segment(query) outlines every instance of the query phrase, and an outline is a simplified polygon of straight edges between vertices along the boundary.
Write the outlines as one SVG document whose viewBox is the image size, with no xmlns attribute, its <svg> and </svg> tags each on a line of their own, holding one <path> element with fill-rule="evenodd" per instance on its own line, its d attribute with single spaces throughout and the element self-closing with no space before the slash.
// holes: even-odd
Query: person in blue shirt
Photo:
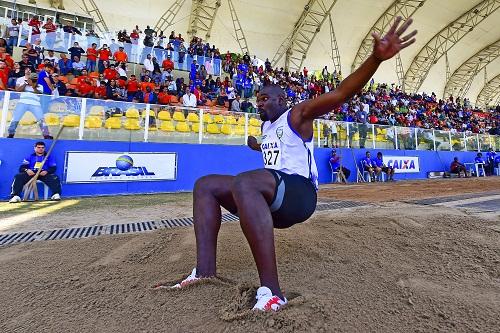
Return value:
<svg viewBox="0 0 500 333">
<path fill-rule="evenodd" d="M 347 182 L 348 177 L 349 178 L 351 171 L 344 166 L 341 166 L 341 157 L 337 154 L 336 149 L 332 149 L 330 158 L 329 162 L 332 170 L 332 172 L 340 172 L 340 169 L 344 175 L 344 177 L 343 182 Z"/>
<path fill-rule="evenodd" d="M 383 161 L 383 157 L 382 152 L 378 152 L 376 158 L 372 161 L 374 165 L 377 175 L 380 175 L 380 171 L 386 173 L 388 177 L 387 181 L 393 181 L 394 179 L 394 175 L 395 171 L 393 167 L 388 167 Z"/>
<path fill-rule="evenodd" d="M 41 168 L 42 170 L 37 178 L 49 187 L 52 193 L 51 200 L 60 200 L 61 188 L 61 184 L 57 175 L 55 175 L 56 168 L 56 164 L 54 156 L 50 155 L 45 163 L 41 165 L 46 155 L 44 142 L 40 141 L 35 143 L 34 149 L 34 153 L 26 157 L 19 168 L 19 173 L 14 178 L 12 187 L 10 203 L 14 203 L 21 202 L 20 194 L 24 186 L 36 173 Z"/>
<path fill-rule="evenodd" d="M 481 168 L 477 167 L 478 164 L 482 164 L 483 166 L 483 170 L 482 172 L 485 172 L 485 168 L 484 170 L 486 164 L 484 158 L 483 160 L 482 154 L 480 151 L 475 158 L 474 161 L 474 162 L 476 165 L 478 172 L 478 173 L 482 173 L 481 172 Z"/>
<path fill-rule="evenodd" d="M 370 177 L 374 182 L 375 178 L 374 177 L 375 173 L 373 160 L 371 159 L 371 155 L 369 151 L 367 151 L 365 156 L 366 157 L 361 160 L 362 168 L 363 166 L 363 171 L 365 171 L 369 172 L 370 176 Z"/>
<path fill-rule="evenodd" d="M 492 175 L 494 174 L 495 162 L 496 153 L 494 149 L 491 146 L 490 148 L 486 155 L 486 170 L 488 175 Z"/>
</svg>

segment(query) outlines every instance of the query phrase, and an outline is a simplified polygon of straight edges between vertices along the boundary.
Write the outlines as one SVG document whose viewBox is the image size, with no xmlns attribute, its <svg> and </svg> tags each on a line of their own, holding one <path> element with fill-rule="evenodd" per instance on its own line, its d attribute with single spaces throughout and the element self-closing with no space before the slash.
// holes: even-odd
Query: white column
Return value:
<svg viewBox="0 0 500 333">
<path fill-rule="evenodd" d="M 201 109 L 199 109 L 199 127 L 198 138 L 199 144 L 201 144 L 203 140 L 203 110 Z"/>
<path fill-rule="evenodd" d="M 477 150 L 479 153 L 481 150 L 481 148 L 479 139 L 479 135 L 477 134 L 476 134 Z"/>
<path fill-rule="evenodd" d="M 248 113 L 245 113 L 245 119 L 244 134 L 245 142 L 244 140 L 244 144 L 245 146 L 248 140 L 248 121 L 249 123 L 248 117 Z"/>
<path fill-rule="evenodd" d="M 452 142 L 451 132 L 449 130 L 448 132 L 450 147 L 450 151 L 453 151 Z"/>
<path fill-rule="evenodd" d="M 349 122 L 345 122 L 346 126 L 346 136 L 347 148 L 350 148 L 349 132 Z"/>
<path fill-rule="evenodd" d="M 374 124 L 371 124 L 372 128 L 372 145 L 374 150 L 376 147 L 376 143 L 374 142 L 376 142 L 375 138 L 376 140 L 375 129 Z"/>
<path fill-rule="evenodd" d="M 148 142 L 149 132 L 149 127 L 150 113 L 150 109 L 151 105 L 149 103 L 147 104 L 146 105 L 145 111 L 146 113 L 145 120 L 144 137 L 144 142 Z"/>
<path fill-rule="evenodd" d="M 415 150 L 418 150 L 418 130 L 415 126 L 414 131 L 415 129 Z"/>
<path fill-rule="evenodd" d="M 395 148 L 397 151 L 399 147 L 398 138 L 398 133 L 397 128 L 396 126 L 392 127 L 394 128 L 394 136 L 395 144 Z"/>
<path fill-rule="evenodd" d="M 464 146 L 464 150 L 467 151 L 467 139 L 466 134 L 467 133 L 463 132 Z"/>
<path fill-rule="evenodd" d="M 436 151 L 436 140 L 435 135 L 435 131 L 434 129 L 432 130 L 433 136 L 433 150 Z"/>
<path fill-rule="evenodd" d="M 83 139 L 84 129 L 85 120 L 86 114 L 86 109 L 87 99 L 85 98 L 83 98 L 81 104 L 80 118 L 79 133 L 78 139 L 81 140 Z"/>
<path fill-rule="evenodd" d="M 319 119 L 314 120 L 316 121 L 317 125 L 317 143 L 318 147 L 321 147 L 321 130 L 320 128 L 321 124 L 319 120 Z"/>
<path fill-rule="evenodd" d="M 4 91 L 3 107 L 2 108 L 0 126 L 0 138 L 4 136 L 6 127 L 8 110 L 10 101 L 10 91 Z"/>
</svg>

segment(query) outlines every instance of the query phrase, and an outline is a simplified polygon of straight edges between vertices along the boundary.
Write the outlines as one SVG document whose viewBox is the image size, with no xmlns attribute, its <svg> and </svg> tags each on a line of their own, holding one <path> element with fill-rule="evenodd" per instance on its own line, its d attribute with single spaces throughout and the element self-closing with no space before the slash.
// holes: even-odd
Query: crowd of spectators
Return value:
<svg viewBox="0 0 500 333">
<path fill-rule="evenodd" d="M 24 46 L 21 59 L 14 60 L 11 55 L 19 37 L 19 22 L 13 19 L 7 30 L 7 38 L 0 38 L 0 89 L 15 89 L 15 81 L 24 75 L 27 67 L 33 72 L 46 71 L 53 86 L 48 93 L 53 94 L 57 88 L 57 95 L 123 101 L 153 103 L 162 105 L 181 103 L 185 106 L 194 107 L 202 105 L 216 106 L 234 111 L 254 112 L 255 108 L 250 101 L 266 84 L 278 84 L 284 89 L 290 106 L 334 90 L 342 80 L 342 73 L 329 70 L 327 65 L 320 71 L 311 74 L 305 66 L 300 72 L 289 72 L 282 68 L 273 68 L 268 58 L 264 63 L 250 54 L 236 55 L 227 51 L 223 56 L 216 47 L 195 36 L 187 44 L 181 34 L 172 31 L 168 37 L 161 31 L 157 32 L 148 26 L 142 31 L 137 25 L 130 34 L 125 30 L 119 31 L 112 43 L 100 45 L 98 35 L 92 30 L 86 33 L 87 37 L 95 41 L 85 50 L 76 42 L 65 52 L 57 56 L 53 50 L 45 50 L 37 37 L 44 28 L 48 34 L 56 31 L 57 25 L 50 20 L 44 23 L 33 17 L 28 24 L 32 27 L 32 43 L 28 42 Z M 338 121 L 426 128 L 453 131 L 468 131 L 475 133 L 499 134 L 500 111 L 498 107 L 485 113 L 472 107 L 468 100 L 451 97 L 445 100 L 439 100 L 434 93 L 411 95 L 401 91 L 397 85 L 377 84 L 373 81 L 349 101 L 325 117 Z M 127 45 L 137 45 L 141 40 L 148 49 L 140 56 L 141 70 L 135 75 L 130 73 L 131 50 Z M 225 74 L 216 78 L 203 62 L 197 63 L 198 57 L 221 59 Z M 190 56 L 189 78 L 174 77 L 174 62 L 181 63 Z M 83 34 L 68 22 L 62 27 L 66 35 Z"/>
</svg>

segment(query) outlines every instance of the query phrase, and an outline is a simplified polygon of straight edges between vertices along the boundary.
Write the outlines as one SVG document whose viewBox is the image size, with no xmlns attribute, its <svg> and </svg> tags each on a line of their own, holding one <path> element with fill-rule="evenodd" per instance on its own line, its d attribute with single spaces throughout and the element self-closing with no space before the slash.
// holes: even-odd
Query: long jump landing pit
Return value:
<svg viewBox="0 0 500 333">
<path fill-rule="evenodd" d="M 288 229 L 275 231 L 278 263 L 282 288 L 290 301 L 290 305 L 274 315 L 250 312 L 258 283 L 258 277 L 249 248 L 237 223 L 227 223 L 221 227 L 218 250 L 218 273 L 221 279 L 207 282 L 179 291 L 151 290 L 157 282 L 175 282 L 189 273 L 195 264 L 195 239 L 192 227 L 164 228 L 156 231 L 65 240 L 38 241 L 0 246 L 0 326 L 2 332 L 330 332 L 498 332 L 500 319 L 500 177 L 484 179 L 465 179 L 353 185 L 328 185 L 320 188 L 319 199 L 325 210 L 319 211 L 307 222 Z M 14 207 L 0 203 L 0 234 L 24 231 L 144 221 L 160 221 L 169 218 L 192 216 L 190 193 L 142 196 L 82 199 L 59 210 L 46 210 L 37 217 L 36 211 L 43 209 L 33 203 Z M 345 205 L 340 202 L 359 203 Z"/>
</svg>

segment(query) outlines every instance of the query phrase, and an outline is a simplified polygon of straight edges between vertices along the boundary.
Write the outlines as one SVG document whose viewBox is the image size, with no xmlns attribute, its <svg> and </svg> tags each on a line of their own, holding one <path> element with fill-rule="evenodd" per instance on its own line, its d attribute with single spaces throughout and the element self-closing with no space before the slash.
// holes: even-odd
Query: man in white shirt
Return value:
<svg viewBox="0 0 500 333">
<path fill-rule="evenodd" d="M 152 73 L 153 73 L 154 70 L 154 66 L 153 62 L 151 58 L 151 53 L 150 55 L 149 53 L 144 61 L 144 68 Z"/>
<path fill-rule="evenodd" d="M 17 46 L 19 35 L 20 27 L 17 21 L 14 17 L 9 25 L 8 23 L 7 30 L 7 36 L 8 38 L 7 43 L 7 47 L 12 55 L 13 47 Z"/>
<path fill-rule="evenodd" d="M 235 100 L 232 102 L 231 107 L 231 111 L 238 112 L 242 112 L 241 107 L 240 99 L 240 95 L 237 95 Z"/>
<path fill-rule="evenodd" d="M 183 106 L 185 107 L 189 107 L 196 108 L 197 106 L 197 102 L 196 97 L 195 95 L 191 93 L 189 86 L 187 89 L 186 87 L 185 93 L 182 98 Z"/>
</svg>

